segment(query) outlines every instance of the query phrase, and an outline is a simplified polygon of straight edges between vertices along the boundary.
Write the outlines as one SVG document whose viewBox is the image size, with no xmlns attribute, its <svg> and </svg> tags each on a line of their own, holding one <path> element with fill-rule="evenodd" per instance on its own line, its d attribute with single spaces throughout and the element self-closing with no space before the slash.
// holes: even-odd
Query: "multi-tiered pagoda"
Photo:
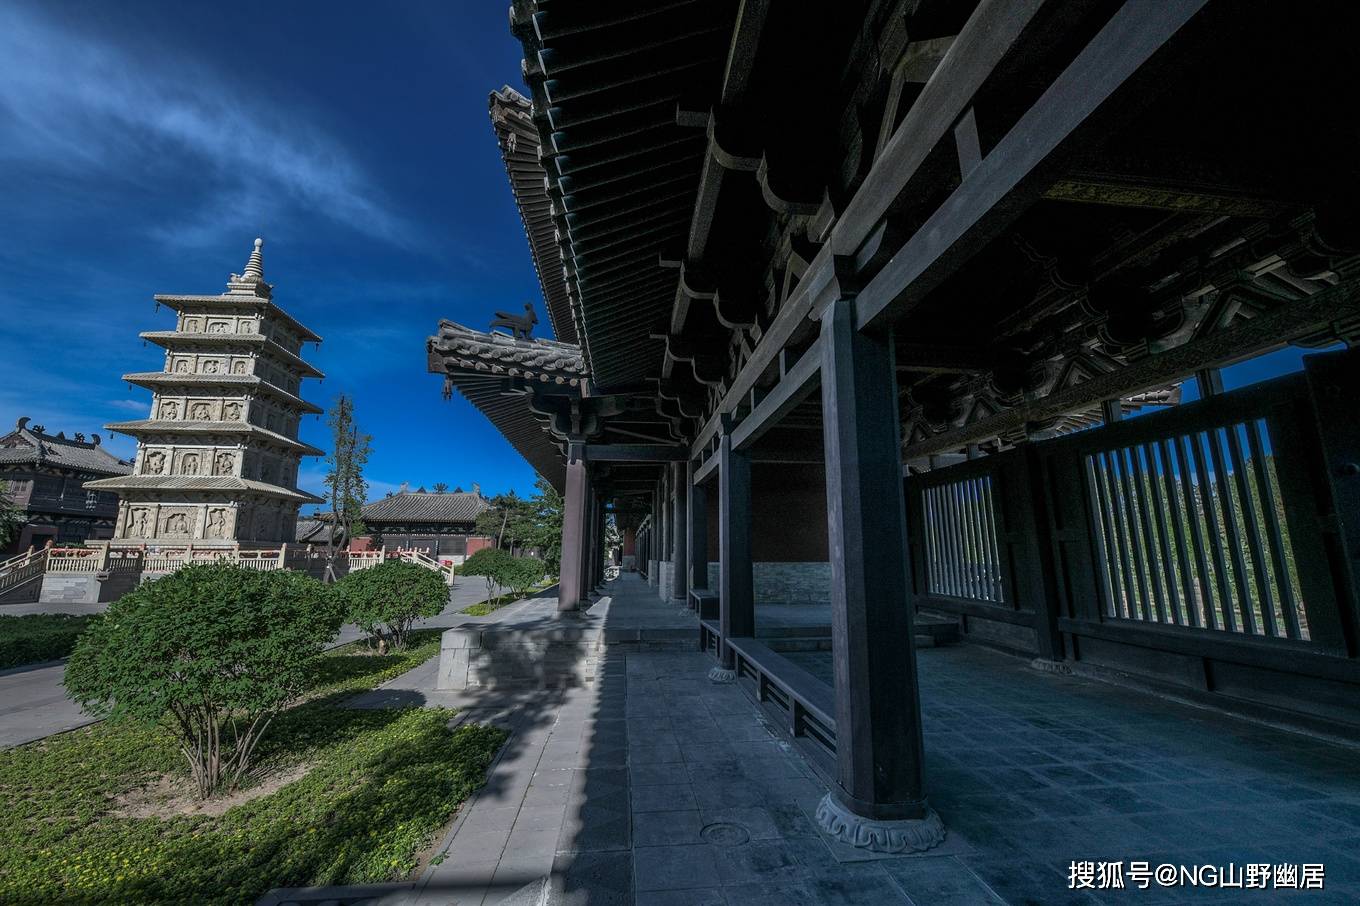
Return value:
<svg viewBox="0 0 1360 906">
<path fill-rule="evenodd" d="M 156 301 L 178 312 L 174 331 L 146 331 L 140 336 L 166 349 L 163 371 L 126 374 L 123 379 L 153 391 L 151 418 L 107 426 L 138 438 L 138 449 L 133 474 L 86 483 L 88 488 L 118 491 L 121 499 L 114 536 L 116 540 L 178 544 L 274 543 L 293 539 L 299 505 L 321 500 L 297 489 L 299 458 L 323 452 L 298 440 L 300 415 L 322 411 L 299 396 L 301 379 L 323 375 L 299 356 L 301 345 L 322 339 L 272 302 L 272 286 L 263 280 L 261 240 L 257 239 L 243 274 L 231 275 L 226 292 L 220 295 L 155 295 Z"/>
</svg>

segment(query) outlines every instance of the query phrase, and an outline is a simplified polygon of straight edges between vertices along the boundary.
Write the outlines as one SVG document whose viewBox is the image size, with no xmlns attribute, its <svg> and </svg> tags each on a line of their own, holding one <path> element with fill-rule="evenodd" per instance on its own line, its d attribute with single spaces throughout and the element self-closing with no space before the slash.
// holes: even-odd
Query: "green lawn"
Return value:
<svg viewBox="0 0 1360 906">
<path fill-rule="evenodd" d="M 63 658 L 70 654 L 79 635 L 94 617 L 59 614 L 32 614 L 20 616 L 0 616 L 0 669 L 4 669 Z"/>
<path fill-rule="evenodd" d="M 470 725 L 448 730 L 449 711 L 432 709 L 350 710 L 337 707 L 338 700 L 404 672 L 438 652 L 438 632 L 419 633 L 409 652 L 384 656 L 366 655 L 353 645 L 326 654 L 317 668 L 312 699 L 278 717 L 261 743 L 260 764 L 264 777 L 305 764 L 312 765 L 303 778 L 215 817 L 131 818 L 117 815 L 118 797 L 168 772 L 185 773 L 184 763 L 166 734 L 158 730 L 104 723 L 0 753 L 0 903 L 250 903 L 271 887 L 374 882 L 403 878 L 463 800 L 484 781 L 485 770 L 505 737 L 499 729 Z"/>
</svg>

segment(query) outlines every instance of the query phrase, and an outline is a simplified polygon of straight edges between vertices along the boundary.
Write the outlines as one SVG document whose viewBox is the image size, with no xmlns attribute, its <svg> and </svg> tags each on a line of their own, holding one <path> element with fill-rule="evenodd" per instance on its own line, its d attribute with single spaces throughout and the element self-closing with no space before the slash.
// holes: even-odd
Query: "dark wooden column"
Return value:
<svg viewBox="0 0 1360 906">
<path fill-rule="evenodd" d="M 719 463 L 720 630 L 723 638 L 753 637 L 755 629 L 751 532 L 751 468 L 748 454 L 733 449 L 730 420 L 724 416 L 718 451 Z M 720 666 L 710 672 L 710 678 L 716 681 L 733 681 L 735 662 L 734 654 L 724 641 L 720 655 Z"/>
<path fill-rule="evenodd" d="M 891 336 L 869 336 L 855 331 L 853 301 L 845 298 L 832 304 L 822 317 L 821 362 L 832 617 L 838 786 L 820 804 L 817 817 L 823 828 L 845 842 L 880 851 L 926 850 L 944 838 L 943 826 L 925 799 L 923 775 L 923 753 L 912 612 L 909 602 L 910 577 L 899 436 L 899 414 Z"/>
<path fill-rule="evenodd" d="M 561 561 L 559 580 L 558 611 L 576 611 L 585 598 L 587 554 L 589 543 L 589 511 L 592 498 L 589 475 L 584 457 L 584 444 L 571 444 L 566 471 Z"/>
<path fill-rule="evenodd" d="M 659 482 L 652 492 L 652 517 L 649 534 L 649 550 L 648 579 L 650 584 L 655 584 L 659 582 L 660 561 L 661 531 L 662 516 L 660 504 L 660 491 Z M 651 560 L 656 560 L 657 564 L 654 570 L 651 565 Z"/>
<path fill-rule="evenodd" d="M 694 483 L 696 464 L 693 460 L 687 464 L 688 520 L 689 588 L 708 589 L 708 554 L 707 491 L 700 485 Z"/>
<path fill-rule="evenodd" d="M 672 598 L 683 600 L 688 599 L 688 551 L 687 547 L 690 534 L 688 526 L 688 512 L 687 471 L 685 462 L 673 462 L 670 466 L 672 497 L 673 528 L 672 535 L 672 587 L 670 591 Z"/>
<path fill-rule="evenodd" d="M 1331 536 L 1327 545 L 1337 584 L 1336 615 L 1329 613 L 1326 596 L 1310 596 L 1305 585 L 1304 598 L 1308 608 L 1310 636 L 1314 641 L 1354 657 L 1360 650 L 1360 422 L 1355 415 L 1355 401 L 1360 394 L 1360 348 L 1339 352 L 1306 357 L 1305 368 L 1320 443 L 1331 510 L 1327 520 Z M 1315 561 L 1323 559 L 1311 551 L 1306 557 Z M 1296 560 L 1300 558 L 1296 545 Z"/>
<path fill-rule="evenodd" d="M 594 584 L 597 588 L 603 585 L 605 577 L 605 555 L 607 546 L 606 539 L 606 498 L 602 495 L 597 498 L 596 521 L 596 532 L 597 544 L 594 568 L 595 578 Z"/>
</svg>

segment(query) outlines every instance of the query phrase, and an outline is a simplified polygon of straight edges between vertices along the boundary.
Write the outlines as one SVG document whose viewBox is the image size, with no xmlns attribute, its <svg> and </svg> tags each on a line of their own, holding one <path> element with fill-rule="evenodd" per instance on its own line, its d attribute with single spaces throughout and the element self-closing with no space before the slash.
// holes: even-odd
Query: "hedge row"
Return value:
<svg viewBox="0 0 1360 906">
<path fill-rule="evenodd" d="M 95 617 L 60 614 L 34 614 L 21 616 L 0 616 L 0 669 L 4 669 L 63 658 L 71 653 L 78 637 Z"/>
</svg>

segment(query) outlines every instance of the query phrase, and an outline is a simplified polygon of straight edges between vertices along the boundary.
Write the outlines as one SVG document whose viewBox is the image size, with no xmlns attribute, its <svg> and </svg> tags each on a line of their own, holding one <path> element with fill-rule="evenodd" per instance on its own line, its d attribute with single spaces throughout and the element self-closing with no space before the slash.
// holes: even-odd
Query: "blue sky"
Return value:
<svg viewBox="0 0 1360 906">
<path fill-rule="evenodd" d="M 265 278 L 275 284 L 275 300 L 326 339 L 319 350 L 305 353 L 328 377 L 304 384 L 305 396 L 326 407 L 342 392 L 354 395 L 360 425 L 375 438 L 369 473 L 374 498 L 404 482 L 531 492 L 534 473 L 483 417 L 460 398 L 442 401 L 440 378 L 425 372 L 424 343 L 443 317 L 483 327 L 496 309 L 516 309 L 532 298 L 541 310 L 540 333 L 548 330 L 527 247 L 487 116 L 487 93 L 505 83 L 520 87 L 520 50 L 508 32 L 506 3 L 495 0 L 410 0 L 378 7 L 349 2 L 9 2 L 0 6 L 0 285 L 0 431 L 25 414 L 52 431 L 103 432 L 104 423 L 146 416 L 151 394 L 120 382 L 123 372 L 160 369 L 163 355 L 137 338 L 138 331 L 173 328 L 173 313 L 154 310 L 153 293 L 216 293 L 243 267 L 255 236 L 264 236 Z M 327 448 L 325 420 L 308 417 L 302 439 Z M 301 484 L 318 492 L 323 465 L 304 459 Z M 107 442 L 117 454 L 130 457 L 135 445 L 122 436 Z"/>
</svg>

